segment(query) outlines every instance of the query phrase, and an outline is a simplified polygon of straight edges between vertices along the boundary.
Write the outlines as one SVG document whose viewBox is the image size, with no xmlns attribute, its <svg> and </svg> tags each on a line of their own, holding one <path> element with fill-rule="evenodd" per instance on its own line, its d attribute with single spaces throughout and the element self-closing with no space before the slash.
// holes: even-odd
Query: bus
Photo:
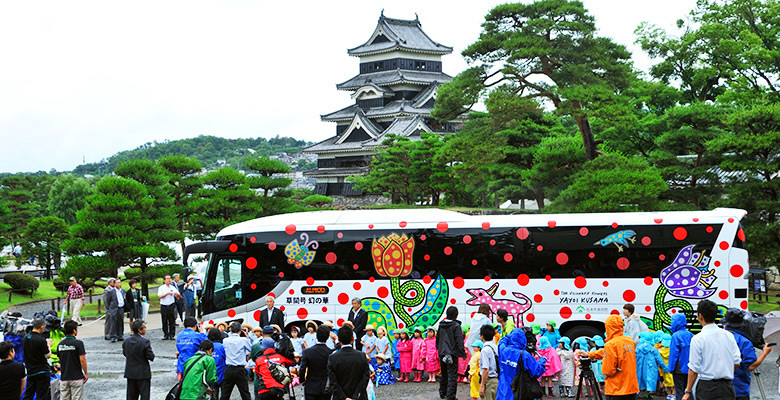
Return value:
<svg viewBox="0 0 780 400">
<path fill-rule="evenodd" d="M 741 223 L 745 210 L 720 208 L 709 211 L 506 215 L 472 215 L 437 209 L 410 209 L 323 211 L 284 214 L 256 219 L 224 228 L 214 241 L 194 243 L 186 248 L 183 257 L 186 270 L 189 256 L 202 253 L 208 259 L 200 305 L 204 322 L 235 321 L 257 324 L 268 295 L 286 315 L 286 331 L 293 325 L 302 326 L 307 321 L 331 321 L 340 327 L 348 315 L 353 297 L 361 299 L 361 307 L 369 313 L 369 323 L 389 329 L 436 326 L 449 306 L 458 307 L 461 323 L 468 324 L 481 303 L 488 303 L 493 313 L 505 308 L 517 326 L 555 321 L 562 335 L 573 337 L 603 333 L 606 316 L 620 314 L 625 303 L 631 303 L 650 329 L 669 331 L 671 316 L 678 312 L 691 313 L 701 299 L 709 299 L 724 307 L 748 308 L 748 255 Z"/>
</svg>

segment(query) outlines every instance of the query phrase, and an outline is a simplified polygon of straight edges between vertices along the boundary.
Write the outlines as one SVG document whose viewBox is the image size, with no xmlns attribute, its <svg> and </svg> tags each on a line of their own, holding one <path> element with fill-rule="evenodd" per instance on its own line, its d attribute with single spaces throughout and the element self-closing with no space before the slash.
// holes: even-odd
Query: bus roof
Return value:
<svg viewBox="0 0 780 400">
<path fill-rule="evenodd" d="M 719 208 L 709 211 L 636 212 L 624 213 L 538 214 L 503 215 L 469 215 L 452 211 L 430 208 L 412 209 L 342 210 L 305 212 L 275 215 L 247 221 L 226 227 L 218 233 L 218 237 L 251 233 L 284 231 L 287 226 L 294 225 L 297 231 L 314 231 L 321 225 L 329 230 L 336 226 L 341 230 L 362 230 L 369 229 L 386 230 L 397 229 L 401 226 L 406 229 L 436 229 L 439 223 L 445 222 L 448 228 L 470 228 L 481 227 L 486 223 L 493 227 L 575 226 L 609 225 L 613 223 L 625 225 L 676 224 L 705 223 L 724 223 L 729 217 L 739 222 L 746 214 L 745 210 L 730 208 Z"/>
</svg>

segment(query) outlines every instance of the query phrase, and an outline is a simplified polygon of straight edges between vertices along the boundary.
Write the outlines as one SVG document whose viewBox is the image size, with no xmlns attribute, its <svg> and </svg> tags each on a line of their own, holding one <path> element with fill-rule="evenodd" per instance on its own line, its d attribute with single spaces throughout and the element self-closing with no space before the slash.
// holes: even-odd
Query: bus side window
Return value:
<svg viewBox="0 0 780 400">
<path fill-rule="evenodd" d="M 223 258 L 218 261 L 214 285 L 213 305 L 216 310 L 224 310 L 242 304 L 241 272 L 242 266 L 242 261 L 237 258 Z"/>
</svg>

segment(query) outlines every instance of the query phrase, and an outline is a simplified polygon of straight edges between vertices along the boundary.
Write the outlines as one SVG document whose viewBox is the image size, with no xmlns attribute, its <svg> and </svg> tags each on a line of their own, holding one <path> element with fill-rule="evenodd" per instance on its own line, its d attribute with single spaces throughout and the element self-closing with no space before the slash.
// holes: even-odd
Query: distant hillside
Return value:
<svg viewBox="0 0 780 400">
<path fill-rule="evenodd" d="M 120 152 L 101 162 L 81 165 L 73 169 L 73 174 L 81 174 L 102 175 L 112 172 L 117 165 L 123 161 L 135 159 L 145 159 L 156 160 L 161 157 L 174 154 L 192 157 L 200 161 L 205 168 L 211 168 L 224 165 L 219 161 L 223 160 L 228 165 L 240 169 L 244 157 L 253 154 L 250 149 L 255 151 L 254 155 L 263 156 L 269 156 L 281 152 L 292 154 L 299 153 L 302 148 L 311 143 L 287 137 L 277 137 L 270 139 L 260 138 L 238 139 L 229 139 L 212 136 L 200 136 L 195 138 L 161 142 L 153 142 L 147 143 L 135 149 Z"/>
</svg>

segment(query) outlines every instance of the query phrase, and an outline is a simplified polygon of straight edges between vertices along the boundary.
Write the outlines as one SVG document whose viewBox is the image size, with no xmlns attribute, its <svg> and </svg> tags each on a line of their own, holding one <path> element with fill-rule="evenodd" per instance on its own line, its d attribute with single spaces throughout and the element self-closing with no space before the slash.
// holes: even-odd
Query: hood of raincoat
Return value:
<svg viewBox="0 0 780 400">
<path fill-rule="evenodd" d="M 668 334 L 664 334 L 661 341 L 661 345 L 664 347 L 670 347 L 671 345 L 672 336 Z"/>
<path fill-rule="evenodd" d="M 612 339 L 619 336 L 623 336 L 623 328 L 624 324 L 622 319 L 617 315 L 611 315 L 607 317 L 605 323 L 606 335 L 606 341 L 608 342 Z"/>
<path fill-rule="evenodd" d="M 549 341 L 546 337 L 541 337 L 539 344 L 538 350 L 543 350 L 552 347 Z"/>
<path fill-rule="evenodd" d="M 531 326 L 532 332 L 535 336 L 536 335 L 540 334 L 541 328 L 540 324 L 536 323 L 533 323 Z"/>
<path fill-rule="evenodd" d="M 525 333 L 522 329 L 513 329 L 504 339 L 500 340 L 502 341 L 506 340 L 507 346 L 520 349 L 525 349 L 527 344 Z"/>
<path fill-rule="evenodd" d="M 563 344 L 565 349 L 568 350 L 570 350 L 571 346 L 570 347 L 571 340 L 567 337 L 561 337 L 563 338 L 559 339 L 559 343 L 561 343 Z"/>
<path fill-rule="evenodd" d="M 655 350 L 654 345 L 653 347 L 654 341 L 654 336 L 652 332 L 642 332 L 639 334 L 640 342 L 636 347 L 636 351 L 638 356 L 650 353 L 650 352 Z"/>
<path fill-rule="evenodd" d="M 686 329 L 687 325 L 687 321 L 685 315 L 681 313 L 677 313 L 672 316 L 671 321 L 671 329 L 672 333 L 682 330 Z"/>
<path fill-rule="evenodd" d="M 659 330 L 660 331 L 655 331 L 653 334 L 653 343 L 660 343 L 664 334 L 664 332 Z"/>
<path fill-rule="evenodd" d="M 589 348 L 588 346 L 587 339 L 586 337 L 580 337 L 575 340 L 575 343 L 579 345 L 579 349 L 587 352 Z"/>
</svg>

